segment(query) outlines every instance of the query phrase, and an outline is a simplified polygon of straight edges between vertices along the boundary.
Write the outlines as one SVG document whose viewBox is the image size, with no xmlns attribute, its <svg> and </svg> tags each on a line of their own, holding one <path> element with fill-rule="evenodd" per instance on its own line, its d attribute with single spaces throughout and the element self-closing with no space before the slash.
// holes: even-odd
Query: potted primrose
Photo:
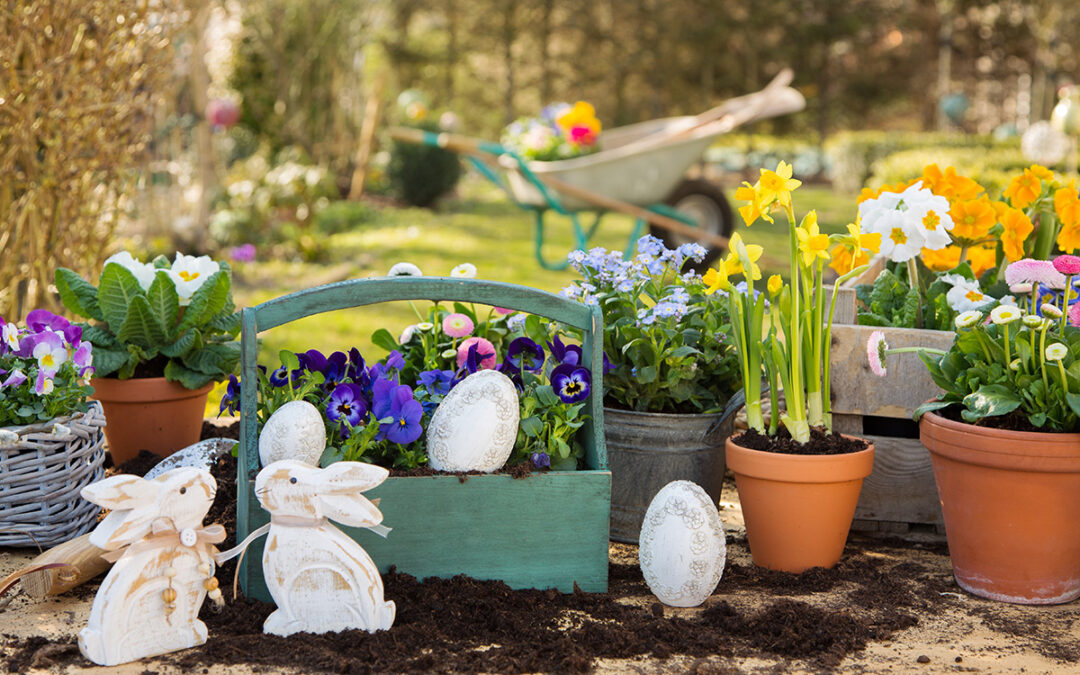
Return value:
<svg viewBox="0 0 1080 675">
<path fill-rule="evenodd" d="M 873 370 L 883 373 L 886 354 L 915 350 L 944 394 L 916 409 L 921 441 L 929 451 L 940 497 L 954 575 L 959 585 L 973 594 L 995 600 L 1027 604 L 1060 604 L 1080 597 L 1080 542 L 1074 529 L 1080 516 L 1080 328 L 1080 306 L 1073 291 L 1068 299 L 1051 289 L 1071 288 L 1071 278 L 1080 274 L 1080 258 L 1066 254 L 1051 261 L 1024 259 L 1008 265 L 1004 273 L 1010 285 L 1030 285 L 1030 298 L 1018 297 L 1021 306 L 1001 304 L 989 312 L 971 309 L 955 318 L 955 341 L 947 351 L 922 348 L 889 349 L 883 334 L 874 333 L 867 348 Z"/>
<path fill-rule="evenodd" d="M 745 244 L 737 233 L 731 240 L 729 256 L 704 276 L 710 293 L 726 294 L 734 344 L 740 360 L 745 393 L 748 431 L 726 441 L 727 463 L 735 475 L 754 564 L 788 572 L 835 565 L 841 557 L 863 481 L 873 470 L 873 444 L 831 431 L 830 406 L 830 332 L 839 282 L 831 291 L 823 287 L 823 270 L 829 256 L 830 237 L 819 232 L 816 215 L 812 210 L 799 222 L 795 217 L 790 194 L 801 183 L 791 178 L 791 167 L 782 161 L 775 172 L 763 169 L 758 184 L 741 187 L 735 196 L 749 201 L 740 211 L 748 225 L 778 209 L 784 213 L 790 225 L 791 276 L 786 286 L 777 274 L 767 281 L 767 296 L 754 287 L 762 275 L 756 262 L 764 252 L 761 246 Z M 861 238 L 858 232 L 834 236 L 834 240 L 859 253 Z M 772 412 L 767 423 L 762 411 L 763 377 L 767 383 Z M 746 287 L 736 288 L 728 279 L 737 273 L 746 279 Z M 778 393 L 782 385 L 786 408 L 781 411 Z M 866 269 L 863 265 L 847 273 L 853 278 Z"/>
<path fill-rule="evenodd" d="M 163 255 L 146 264 L 123 251 L 106 260 L 96 287 L 68 268 L 58 268 L 54 279 L 62 301 L 68 310 L 92 321 L 81 325 L 83 338 L 93 344 L 95 376 L 91 383 L 109 421 L 106 436 L 114 464 L 121 464 L 144 448 L 164 457 L 199 440 L 207 397 L 214 383 L 235 371 L 239 361 L 239 318 L 232 300 L 229 265 L 215 262 L 206 256 L 194 257 L 177 253 L 172 264 Z"/>
</svg>

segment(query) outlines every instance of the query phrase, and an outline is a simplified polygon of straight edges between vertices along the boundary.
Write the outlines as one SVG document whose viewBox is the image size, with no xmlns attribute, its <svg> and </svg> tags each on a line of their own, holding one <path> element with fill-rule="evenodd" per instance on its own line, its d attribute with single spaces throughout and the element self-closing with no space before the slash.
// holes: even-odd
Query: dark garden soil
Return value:
<svg viewBox="0 0 1080 675">
<path fill-rule="evenodd" d="M 732 438 L 732 442 L 742 447 L 755 450 L 787 454 L 810 455 L 829 455 L 853 453 L 865 450 L 869 445 L 860 439 L 842 435 L 838 432 L 826 433 L 820 428 L 812 427 L 809 442 L 804 444 L 794 441 L 782 426 L 776 436 L 769 436 L 750 429 Z"/>
<path fill-rule="evenodd" d="M 757 657 L 773 664 L 771 672 L 830 672 L 846 657 L 873 645 L 902 644 L 900 633 L 955 607 L 963 600 L 949 572 L 946 546 L 852 536 L 841 562 L 830 571 L 818 568 L 796 575 L 762 569 L 750 563 L 744 536 L 728 538 L 728 559 L 720 585 L 702 609 L 672 609 L 654 601 L 637 566 L 637 547 L 611 544 L 608 593 L 512 590 L 502 583 L 461 577 L 421 580 L 392 571 L 384 576 L 385 597 L 397 604 L 397 617 L 392 630 L 373 634 L 358 631 L 284 638 L 262 634 L 262 624 L 274 606 L 226 593 L 227 605 L 217 613 L 207 604 L 200 615 L 211 631 L 206 645 L 146 662 L 150 673 L 159 667 L 199 673 L 220 664 L 269 673 L 289 669 L 314 673 L 433 672 L 587 672 L 617 659 L 670 659 L 672 670 L 703 672 L 742 672 L 735 665 Z M 1018 614 L 1010 606 L 984 602 L 970 612 L 1007 642 L 1021 642 L 1058 663 L 1066 673 L 1080 656 L 1070 615 Z M 29 669 L 87 665 L 72 637 L 15 639 L 0 634 L 0 671 L 23 672 Z M 221 522 L 235 541 L 235 459 L 226 455 L 212 470 L 218 481 L 218 497 L 206 522 Z M 223 590 L 232 587 L 232 563 L 217 571 Z M 960 655 L 948 654 L 950 668 L 964 669 Z M 920 653 L 909 656 L 912 671 L 928 657 Z M 222 427 L 210 426 L 204 436 L 223 436 Z M 142 468 L 129 463 L 123 469 Z"/>
<path fill-rule="evenodd" d="M 961 414 L 962 408 L 956 404 L 946 408 L 940 409 L 934 412 L 948 419 L 965 424 L 989 428 L 1026 432 L 1034 432 L 1045 433 L 1046 429 L 1041 429 L 1032 425 L 1026 416 L 1017 412 L 1010 413 L 1005 415 L 982 418 L 973 423 L 964 420 Z"/>
</svg>

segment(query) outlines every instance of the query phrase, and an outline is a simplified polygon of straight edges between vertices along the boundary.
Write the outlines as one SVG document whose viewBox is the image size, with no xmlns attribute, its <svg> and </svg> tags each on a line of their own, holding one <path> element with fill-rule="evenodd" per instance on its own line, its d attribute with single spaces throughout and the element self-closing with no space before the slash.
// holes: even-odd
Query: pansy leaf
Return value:
<svg viewBox="0 0 1080 675">
<path fill-rule="evenodd" d="M 560 402 L 560 400 L 550 385 L 543 385 L 537 387 L 535 391 L 536 396 L 542 406 L 549 407 Z"/>
<path fill-rule="evenodd" d="M 117 263 L 109 263 L 104 266 L 100 279 L 98 294 L 98 300 L 103 317 L 113 332 L 118 334 L 126 319 L 129 309 L 135 297 L 142 296 L 145 301 L 145 296 L 134 274 L 129 270 Z"/>
<path fill-rule="evenodd" d="M 325 468 L 332 464 L 344 460 L 344 453 L 343 449 L 333 446 L 327 446 L 320 457 L 318 463 L 318 467 Z"/>
<path fill-rule="evenodd" d="M 386 329 L 380 328 L 373 333 L 371 337 L 371 342 L 375 345 L 389 352 L 399 349 L 399 345 L 396 339 Z"/>
<path fill-rule="evenodd" d="M 543 424 L 538 417 L 533 416 L 521 420 L 520 427 L 527 437 L 533 438 L 537 438 L 543 429 Z"/>
<path fill-rule="evenodd" d="M 81 316 L 100 321 L 104 320 L 98 301 L 98 289 L 71 270 L 66 268 L 58 268 L 55 273 L 54 280 L 62 302 L 67 309 Z"/>
<path fill-rule="evenodd" d="M 643 366 L 638 369 L 637 378 L 638 381 L 643 384 L 648 384 L 655 381 L 658 373 L 656 366 L 650 365 L 646 366 Z"/>
</svg>

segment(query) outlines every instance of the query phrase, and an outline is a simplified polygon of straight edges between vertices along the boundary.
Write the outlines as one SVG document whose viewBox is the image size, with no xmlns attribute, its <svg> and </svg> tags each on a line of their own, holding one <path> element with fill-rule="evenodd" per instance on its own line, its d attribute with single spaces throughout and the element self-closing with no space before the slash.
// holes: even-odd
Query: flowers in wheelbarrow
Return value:
<svg viewBox="0 0 1080 675">
<path fill-rule="evenodd" d="M 582 100 L 572 105 L 565 103 L 556 103 L 545 106 L 538 117 L 518 119 L 504 129 L 500 140 L 503 146 L 527 160 L 548 161 L 572 158 L 595 151 L 602 126 L 592 105 Z"/>
<path fill-rule="evenodd" d="M 583 101 L 578 101 L 568 110 L 557 117 L 556 122 L 571 144 L 579 146 L 591 146 L 595 144 L 601 129 L 601 125 L 595 114 L 595 108 L 590 104 Z"/>
</svg>

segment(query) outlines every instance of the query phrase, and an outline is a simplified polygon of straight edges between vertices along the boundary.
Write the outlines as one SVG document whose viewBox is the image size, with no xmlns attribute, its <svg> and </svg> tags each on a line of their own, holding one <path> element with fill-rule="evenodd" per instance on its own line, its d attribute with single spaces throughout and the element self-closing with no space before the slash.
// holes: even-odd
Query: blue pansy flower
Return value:
<svg viewBox="0 0 1080 675">
<path fill-rule="evenodd" d="M 563 343 L 557 334 L 553 341 L 548 343 L 548 347 L 554 360 L 561 364 L 568 363 L 574 365 L 580 365 L 583 361 L 583 353 L 580 346 L 572 344 L 568 345 Z"/>
<path fill-rule="evenodd" d="M 586 368 L 568 363 L 564 363 L 553 369 L 550 378 L 551 384 L 555 392 L 564 403 L 575 403 L 586 399 L 591 389 L 591 374 Z"/>
<path fill-rule="evenodd" d="M 519 337 L 512 341 L 508 349 L 506 361 L 510 363 L 515 369 L 536 372 L 543 367 L 545 357 L 543 349 L 535 342 L 527 337 Z"/>
<path fill-rule="evenodd" d="M 389 418 L 387 422 L 380 425 L 379 439 L 387 439 L 395 443 L 404 445 L 412 442 L 419 438 L 423 430 L 421 424 L 423 409 L 421 403 L 415 400 L 412 389 L 407 385 L 398 385 L 374 402 L 373 409 L 377 417 L 381 420 Z"/>
<path fill-rule="evenodd" d="M 327 359 L 322 353 L 315 349 L 311 349 L 306 352 L 296 354 L 300 363 L 301 369 L 305 369 L 312 372 L 323 372 L 327 364 Z"/>
<path fill-rule="evenodd" d="M 271 385 L 275 387 L 280 387 L 286 385 L 289 380 L 289 372 L 284 364 L 277 369 L 269 373 L 268 379 Z"/>
<path fill-rule="evenodd" d="M 533 452 L 530 458 L 532 462 L 537 469 L 546 468 L 550 468 L 551 463 L 549 455 L 544 452 Z"/>
<path fill-rule="evenodd" d="M 231 415 L 235 414 L 240 402 L 240 391 L 241 393 L 240 383 L 237 377 L 231 374 L 227 386 L 226 392 L 222 397 L 219 409 L 218 418 L 226 411 Z"/>
<path fill-rule="evenodd" d="M 444 396 L 449 393 L 454 376 L 454 372 L 450 370 L 436 370 L 423 371 L 419 375 L 419 382 L 431 393 Z"/>
<path fill-rule="evenodd" d="M 358 385 L 351 383 L 344 383 L 336 386 L 332 392 L 326 410 L 326 415 L 331 420 L 346 427 L 353 427 L 360 423 L 368 411 L 368 406 L 363 397 L 363 389 Z"/>
</svg>

